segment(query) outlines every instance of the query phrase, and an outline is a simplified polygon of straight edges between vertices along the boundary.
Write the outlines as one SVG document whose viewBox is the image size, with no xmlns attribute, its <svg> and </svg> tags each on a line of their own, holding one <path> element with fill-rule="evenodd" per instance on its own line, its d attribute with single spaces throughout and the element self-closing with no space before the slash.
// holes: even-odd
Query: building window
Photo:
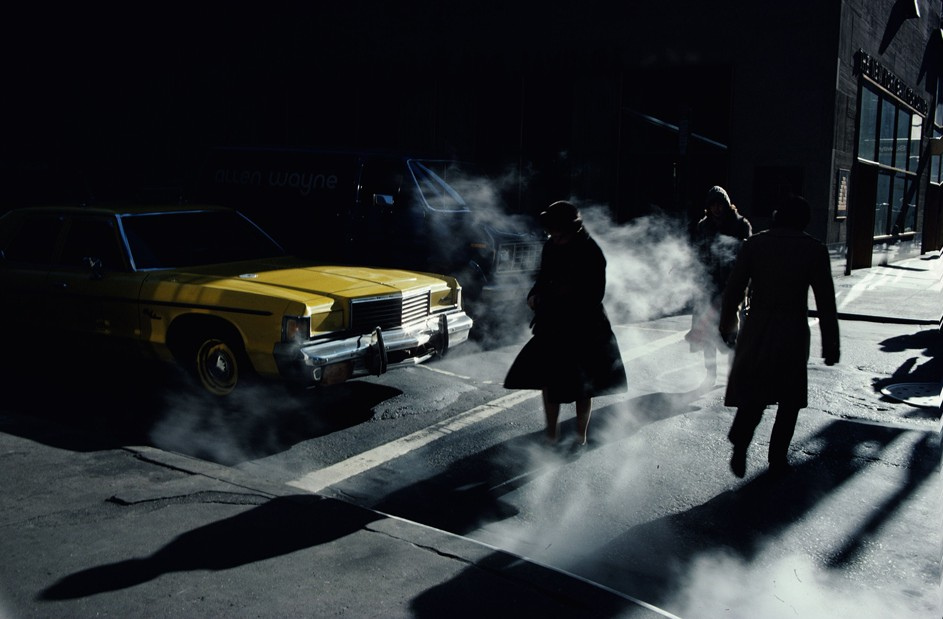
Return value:
<svg viewBox="0 0 943 619">
<path fill-rule="evenodd" d="M 943 183 L 943 173 L 941 173 L 941 165 L 943 165 L 943 156 L 939 155 L 932 155 L 930 159 L 929 169 L 930 177 L 930 182 L 938 184 Z M 943 137 L 943 130 L 934 127 L 933 132 L 933 138 L 939 138 Z"/>
<path fill-rule="evenodd" d="M 870 83 L 863 83 L 862 88 L 858 135 L 858 159 L 876 164 L 878 170 L 873 237 L 885 237 L 914 232 L 916 228 L 916 205 L 917 173 L 921 149 L 922 117 L 900 102 Z M 939 158 L 930 164 L 935 166 L 930 175 L 940 179 L 941 175 Z"/>
<path fill-rule="evenodd" d="M 910 115 L 911 119 L 910 126 L 910 135 L 909 144 L 910 142 L 909 158 L 907 167 L 907 171 L 916 173 L 918 172 L 921 150 L 921 139 L 923 124 L 923 118 L 918 114 L 915 113 Z"/>
<path fill-rule="evenodd" d="M 892 177 L 888 174 L 882 172 L 878 174 L 877 201 L 875 211 L 875 215 L 873 235 L 874 237 L 887 235 L 887 222 L 889 218 L 890 206 L 891 181 Z"/>
<path fill-rule="evenodd" d="M 937 83 L 935 113 L 933 121 L 932 133 L 932 138 L 939 138 L 943 137 L 943 79 L 939 79 Z M 943 183 L 943 156 L 939 155 L 931 155 L 930 159 L 929 168 L 930 182 L 938 184 Z"/>
<path fill-rule="evenodd" d="M 908 175 L 881 170 L 878 175 L 873 236 L 882 237 L 914 232 L 916 228 L 916 181 Z"/>
<path fill-rule="evenodd" d="M 867 85 L 862 89 L 860 119 L 858 156 L 862 159 L 873 161 L 877 161 L 876 150 L 877 142 L 875 133 L 877 125 L 878 109 L 880 100 L 876 91 Z"/>
<path fill-rule="evenodd" d="M 894 156 L 896 150 L 895 145 L 896 136 L 895 131 L 897 108 L 895 104 L 886 99 L 882 99 L 879 108 L 878 162 L 883 165 L 891 167 L 895 167 Z"/>
</svg>

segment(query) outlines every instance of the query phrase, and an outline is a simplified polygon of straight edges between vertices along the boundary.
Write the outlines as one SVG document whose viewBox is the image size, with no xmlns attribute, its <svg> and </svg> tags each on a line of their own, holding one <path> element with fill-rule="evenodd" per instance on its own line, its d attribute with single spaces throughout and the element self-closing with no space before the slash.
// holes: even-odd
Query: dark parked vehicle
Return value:
<svg viewBox="0 0 943 619">
<path fill-rule="evenodd" d="M 307 148 L 215 148 L 209 153 L 197 193 L 199 200 L 238 208 L 260 223 L 293 253 L 327 260 L 451 274 L 460 280 L 470 312 L 503 312 L 508 299 L 521 302 L 538 268 L 544 236 L 529 217 L 506 215 L 497 205 L 496 193 L 484 175 L 478 174 L 461 162 L 370 152 L 333 151 Z"/>
</svg>

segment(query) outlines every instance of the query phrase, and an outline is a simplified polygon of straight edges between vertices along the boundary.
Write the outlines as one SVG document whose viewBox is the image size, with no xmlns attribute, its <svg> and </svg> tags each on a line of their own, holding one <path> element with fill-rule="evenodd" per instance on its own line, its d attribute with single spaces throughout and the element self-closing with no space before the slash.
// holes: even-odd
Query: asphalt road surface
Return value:
<svg viewBox="0 0 943 619">
<path fill-rule="evenodd" d="M 262 389 L 227 405 L 166 387 L 160 372 L 142 386 L 139 380 L 118 382 L 89 370 L 74 376 L 69 391 L 13 389 L 7 408 L 100 434 L 103 444 L 148 444 L 231 466 L 262 480 L 336 498 L 475 539 L 597 582 L 681 616 L 719 616 L 725 608 L 750 609 L 753 616 L 779 616 L 784 608 L 804 617 L 938 617 L 941 549 L 940 411 L 891 399 L 881 392 L 889 386 L 939 381 L 942 350 L 938 331 L 927 327 L 842 321 L 842 364 L 828 368 L 815 358 L 810 369 L 810 407 L 802 412 L 790 455 L 797 471 L 785 481 L 763 474 L 771 414 L 761 423 L 743 481 L 728 472 L 726 432 L 733 414 L 722 403 L 727 358 L 722 354 L 717 379 L 707 376 L 700 353 L 691 353 L 683 337 L 691 318 L 677 316 L 615 328 L 629 373 L 630 392 L 596 400 L 588 448 L 574 449 L 568 438 L 574 431 L 572 408 L 563 408 L 561 445 L 545 446 L 539 393 L 504 390 L 501 379 L 526 335 L 487 351 L 471 343 L 442 360 L 302 396 L 290 396 L 278 389 Z M 814 324 L 812 354 L 819 348 Z"/>
</svg>

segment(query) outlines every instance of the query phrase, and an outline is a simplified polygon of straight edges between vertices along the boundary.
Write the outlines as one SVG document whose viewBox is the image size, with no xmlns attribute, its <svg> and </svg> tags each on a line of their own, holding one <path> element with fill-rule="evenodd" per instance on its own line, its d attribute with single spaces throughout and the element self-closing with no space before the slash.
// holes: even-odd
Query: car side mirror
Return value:
<svg viewBox="0 0 943 619">
<path fill-rule="evenodd" d="M 92 279 L 97 280 L 104 279 L 102 259 L 95 257 L 85 256 L 82 260 L 83 264 L 91 273 Z"/>
<path fill-rule="evenodd" d="M 390 209 L 394 206 L 394 197 L 389 194 L 373 194 L 373 205 L 379 207 Z"/>
</svg>

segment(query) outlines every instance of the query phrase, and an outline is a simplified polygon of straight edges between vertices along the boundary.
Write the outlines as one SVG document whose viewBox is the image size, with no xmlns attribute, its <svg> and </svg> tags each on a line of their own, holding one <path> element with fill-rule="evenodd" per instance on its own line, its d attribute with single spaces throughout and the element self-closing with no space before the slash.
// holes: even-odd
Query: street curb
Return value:
<svg viewBox="0 0 943 619">
<path fill-rule="evenodd" d="M 680 618 L 649 603 L 566 571 L 482 542 L 417 522 L 283 484 L 268 482 L 236 469 L 185 455 L 148 446 L 126 446 L 121 448 L 142 461 L 227 484 L 272 498 L 318 497 L 326 501 L 336 501 L 381 517 L 365 525 L 364 529 L 453 558 L 504 580 L 539 591 L 550 598 L 555 598 L 568 605 L 576 604 L 573 610 L 614 612 L 629 606 L 651 613 L 650 617 Z M 641 619 L 646 615 L 632 614 Z"/>
<path fill-rule="evenodd" d="M 859 314 L 837 312 L 838 320 L 870 322 L 888 324 L 939 326 L 941 321 L 937 319 L 900 318 L 896 317 Z M 809 309 L 809 317 L 819 317 L 818 311 L 814 309 Z"/>
</svg>

